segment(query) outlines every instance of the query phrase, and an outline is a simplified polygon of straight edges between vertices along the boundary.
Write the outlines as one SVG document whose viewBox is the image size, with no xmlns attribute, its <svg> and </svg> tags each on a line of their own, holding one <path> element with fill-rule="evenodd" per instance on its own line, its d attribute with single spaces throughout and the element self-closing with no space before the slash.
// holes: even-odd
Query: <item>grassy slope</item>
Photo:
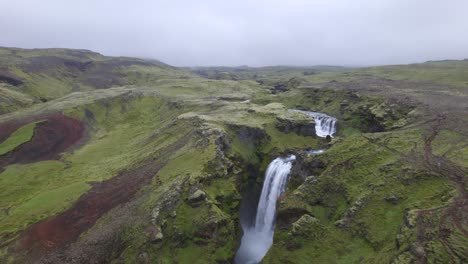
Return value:
<svg viewBox="0 0 468 264">
<path fill-rule="evenodd" d="M 372 99 L 381 97 L 389 99 L 405 96 L 418 108 L 413 111 L 420 117 L 407 123 L 405 128 L 390 132 L 358 135 L 347 129 L 352 134 L 340 140 L 325 154 L 317 158 L 327 163 L 327 168 L 318 178 L 316 185 L 305 183 L 286 197 L 280 205 L 280 211 L 301 208 L 320 220 L 321 229 L 312 230 L 310 234 L 296 234 L 290 229 L 277 230 L 274 245 L 265 259 L 264 263 L 309 263 L 312 258 L 321 263 L 354 263 L 363 261 L 367 263 L 408 263 L 416 261 L 427 261 L 431 263 L 462 262 L 467 257 L 461 245 L 466 241 L 461 230 L 453 225 L 458 217 L 449 215 L 452 209 L 461 212 L 463 208 L 454 204 L 459 194 L 455 191 L 467 178 L 454 182 L 452 172 L 435 172 L 430 163 L 422 158 L 429 133 L 434 130 L 434 120 L 428 125 L 423 122 L 437 116 L 443 119 L 443 128 L 430 143 L 433 155 L 449 158 L 453 164 L 447 163 L 448 167 L 458 166 L 466 172 L 468 165 L 463 159 L 468 149 L 466 118 L 462 109 L 467 107 L 466 99 L 459 99 L 467 96 L 467 61 L 448 61 L 411 65 L 378 67 L 333 73 L 324 73 L 308 77 L 301 90 L 294 90 L 280 95 L 287 105 L 306 106 L 334 114 L 346 123 L 351 124 L 346 112 L 339 110 L 344 102 L 341 95 L 349 87 L 354 92 L 371 95 L 369 103 L 374 105 L 391 104 Z M 315 93 L 321 102 L 298 96 L 309 91 L 311 87 L 331 88 L 331 94 Z M 437 229 L 437 225 L 447 228 L 452 233 L 448 247 L 438 235 L 442 231 Z M 420 245 L 424 250 L 424 256 L 412 254 Z M 387 198 L 397 196 L 399 201 L 391 203 Z M 417 223 L 405 224 L 406 221 L 421 221 Z M 374 138 L 377 143 L 370 142 L 367 137 Z M 353 102 L 362 107 L 366 104 Z M 375 106 L 369 109 L 377 110 Z"/>
<path fill-rule="evenodd" d="M 282 133 L 275 128 L 277 117 L 299 119 L 304 117 L 285 110 L 292 107 L 320 110 L 340 118 L 342 135 L 320 159 L 327 165 L 316 185 L 302 184 L 282 201 L 279 209 L 302 208 L 320 220 L 320 237 L 291 235 L 290 230 L 277 230 L 274 244 L 264 263 L 308 263 L 312 258 L 323 263 L 389 262 L 399 255 L 401 259 L 415 259 L 409 252 L 416 239 L 416 228 L 403 229 L 405 213 L 429 208 L 446 206 L 455 194 L 453 183 L 444 177 L 431 175 L 417 164 L 407 163 L 401 155 L 409 155 L 415 143 L 420 154 L 427 127 L 420 122 L 410 129 L 406 110 L 393 106 L 380 97 L 408 91 L 394 83 L 386 93 L 367 91 L 368 79 L 392 78 L 399 81 L 411 78 L 420 82 L 432 82 L 436 73 L 450 77 L 438 78 L 437 85 L 450 84 L 448 96 L 464 96 L 464 62 L 448 62 L 418 65 L 383 67 L 307 75 L 293 69 L 277 74 L 278 69 L 266 70 L 263 77 L 275 82 L 303 75 L 304 80 L 299 88 L 277 95 L 270 95 L 267 88 L 253 81 L 208 80 L 165 66 L 130 65 L 116 69 L 124 86 L 98 90 L 84 84 L 72 94 L 71 82 L 81 78 L 54 78 L 65 74 L 62 67 L 39 78 L 12 65 L 13 71 L 27 82 L 14 90 L 20 93 L 57 99 L 0 117 L 3 121 L 58 111 L 87 122 L 89 139 L 83 146 L 62 155 L 61 160 L 9 166 L 0 175 L 0 233 L 3 241 L 12 239 L 22 230 L 33 223 L 63 211 L 91 187 L 88 183 L 109 179 L 124 170 L 130 170 L 149 158 L 167 162 L 149 185 L 144 187 L 134 199 L 123 207 L 116 208 L 103 217 L 74 244 L 65 255 L 98 256 L 105 260 L 116 259 L 130 263 L 146 259 L 163 263 L 197 261 L 201 263 L 229 261 L 235 253 L 239 236 L 238 214 L 240 181 L 247 178 L 247 163 L 263 171 L 272 157 L 290 149 L 319 147 L 323 142 L 315 138 Z M 464 157 L 468 151 L 462 127 L 447 126 L 433 142 L 433 152 L 445 155 L 460 166 L 467 166 Z M 64 50 L 16 50 L 23 58 L 11 55 L 11 51 L 0 49 L 0 56 L 14 64 L 36 56 L 52 56 L 81 61 L 93 60 L 100 61 L 115 60 L 95 53 Z M 380 116 L 386 129 L 408 126 L 392 132 L 359 134 L 369 124 L 369 116 Z M 265 132 L 265 138 L 259 142 L 238 136 L 240 126 Z M 432 259 L 447 260 L 447 254 L 434 236 L 423 243 L 434 248 Z M 197 207 L 192 207 L 187 199 L 198 188 L 207 194 L 206 200 Z M 357 99 L 332 80 L 344 85 L 362 82 L 362 94 Z M 189 139 L 184 145 L 162 157 L 163 150 L 185 137 Z M 163 242 L 153 242 L 147 228 L 163 231 Z M 371 142 L 366 137 L 383 142 L 401 154 L 397 154 Z M 352 211 L 344 229 L 335 223 Z M 229 142 L 228 150 L 220 150 L 219 140 L 223 138 Z M 395 205 L 384 199 L 392 194 L 401 198 Z M 416 88 L 408 94 L 425 98 Z M 428 109 L 418 106 L 419 117 L 430 118 L 420 114 Z M 400 248 L 395 247 L 395 238 L 401 239 Z M 461 243 L 459 239 L 453 239 L 454 246 Z M 395 110 L 390 119 L 386 113 Z M 26 136 L 14 142 L 26 141 Z M 414 71 L 411 75 L 406 75 L 409 69 Z M 4 247 L 0 255 L 7 254 Z"/>
<path fill-rule="evenodd" d="M 29 106 L 33 104 L 34 100 L 31 96 L 25 94 L 18 91 L 12 86 L 4 83 L 0 83 L 0 114 L 2 114 L 16 111 L 22 108 Z"/>
<path fill-rule="evenodd" d="M 4 141 L 0 143 L 0 155 L 6 154 L 7 153 L 13 150 L 17 147 L 26 142 L 30 141 L 33 136 L 35 127 L 36 127 L 36 123 L 31 123 L 29 124 L 24 126 L 20 128 L 13 133 Z"/>
<path fill-rule="evenodd" d="M 9 166 L 1 175 L 2 187 L 2 193 L 1 206 L 3 210 L 8 210 L 8 214 L 2 215 L 0 219 L 3 232 L 12 233 L 24 227 L 26 223 L 32 223 L 58 212 L 69 206 L 82 194 L 90 188 L 87 182 L 105 180 L 115 175 L 120 170 L 133 166 L 157 149 L 157 141 L 142 145 L 142 142 L 154 132 L 155 128 L 174 118 L 174 114 L 165 116 L 153 115 L 151 111 L 164 111 L 164 102 L 156 98 L 138 98 L 128 104 L 123 103 L 120 98 L 102 104 L 98 103 L 68 110 L 67 114 L 85 120 L 84 110 L 91 112 L 94 118 L 89 121 L 92 127 L 95 122 L 99 122 L 100 126 L 95 128 L 86 145 L 71 153 L 64 155 L 60 161 L 47 161 L 30 164 Z M 22 181 L 18 182 L 18 175 L 22 175 Z M 120 145 L 116 142 L 126 142 Z M 121 108 L 125 107 L 124 113 Z M 65 195 L 68 199 L 63 199 Z M 42 206 L 37 206 L 38 202 Z"/>
<path fill-rule="evenodd" d="M 187 72 L 180 70 L 157 61 L 122 57 L 107 57 L 97 53 L 85 50 L 53 49 L 36 49 L 32 50 L 0 47 L 0 84 L 4 82 L 9 83 L 10 87 L 0 89 L 0 113 L 11 112 L 20 108 L 64 96 L 73 92 L 84 91 L 114 87 L 135 83 L 136 78 L 140 84 L 162 79 L 179 78 L 185 78 L 192 75 Z"/>
</svg>

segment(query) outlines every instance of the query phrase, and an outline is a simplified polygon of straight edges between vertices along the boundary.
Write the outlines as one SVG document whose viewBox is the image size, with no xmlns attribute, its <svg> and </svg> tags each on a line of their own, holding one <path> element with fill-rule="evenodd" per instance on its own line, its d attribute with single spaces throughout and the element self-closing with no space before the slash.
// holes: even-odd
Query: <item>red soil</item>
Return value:
<svg viewBox="0 0 468 264">
<path fill-rule="evenodd" d="M 81 234 L 93 226 L 99 218 L 117 206 L 130 201 L 143 186 L 151 183 L 153 177 L 165 163 L 151 159 L 138 167 L 120 172 L 117 176 L 102 182 L 92 183 L 92 188 L 84 194 L 68 209 L 59 214 L 34 224 L 21 233 L 18 239 L 8 250 L 24 253 L 25 262 L 30 263 L 38 260 L 50 253 L 63 249 L 78 239 Z M 79 140 L 83 133 L 84 128 L 79 121 L 62 116 L 45 118 L 49 121 L 37 127 L 35 135 L 32 141 L 25 144 L 13 152 L 9 158 L 8 162 L 30 162 L 34 160 L 42 160 L 48 158 L 56 158 L 60 152 Z M 184 138 L 162 150 L 161 157 L 165 157 L 167 153 L 171 153 L 185 145 L 193 135 L 188 133 Z M 44 152 L 40 147 L 48 149 Z"/>
<path fill-rule="evenodd" d="M 13 121 L 1 124 L 0 127 L 0 143 L 1 143 L 7 139 L 11 134 L 22 126 L 32 121 L 32 119 L 26 120 L 28 121 L 22 120 L 21 122 L 15 121 Z"/>
<path fill-rule="evenodd" d="M 19 163 L 23 164 L 46 160 L 58 159 L 60 153 L 76 143 L 83 137 L 85 130 L 84 124 L 78 120 L 59 114 L 21 122 L 4 124 L 0 125 L 0 140 L 7 137 L 21 126 L 31 122 L 44 119 L 45 121 L 37 124 L 34 133 L 32 140 L 19 146 L 12 151 L 4 155 L 0 156 L 0 168 L 12 164 Z"/>
<path fill-rule="evenodd" d="M 74 241 L 79 237 L 81 233 L 92 227 L 99 218 L 113 208 L 123 203 L 128 202 L 141 187 L 150 183 L 152 178 L 162 166 L 149 161 L 149 163 L 134 170 L 124 171 L 117 176 L 105 181 L 93 184 L 93 188 L 85 194 L 69 209 L 60 214 L 35 224 L 23 233 L 19 241 L 19 247 L 23 249 L 28 250 L 31 257 L 43 255 L 44 251 L 49 251 L 60 248 Z"/>
</svg>

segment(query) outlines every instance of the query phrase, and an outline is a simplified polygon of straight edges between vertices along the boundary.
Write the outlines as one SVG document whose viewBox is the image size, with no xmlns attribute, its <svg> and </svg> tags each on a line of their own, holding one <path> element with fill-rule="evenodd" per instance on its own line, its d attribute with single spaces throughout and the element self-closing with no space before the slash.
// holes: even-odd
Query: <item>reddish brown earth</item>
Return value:
<svg viewBox="0 0 468 264">
<path fill-rule="evenodd" d="M 22 126 L 30 122 L 32 122 L 32 119 L 28 119 L 30 120 L 22 120 L 21 122 L 17 121 L 13 121 L 1 124 L 0 127 L 0 143 L 1 143 L 7 139 L 11 134 Z"/>
<path fill-rule="evenodd" d="M 152 158 L 141 163 L 137 168 L 122 171 L 116 176 L 102 182 L 91 183 L 91 189 L 80 197 L 70 208 L 54 216 L 34 224 L 21 233 L 17 239 L 9 243 L 8 251 L 17 253 L 18 263 L 31 263 L 40 262 L 55 252 L 61 252 L 78 239 L 81 234 L 93 226 L 97 220 L 114 208 L 132 200 L 136 194 L 142 187 L 151 183 L 152 179 L 166 162 L 165 157 L 184 146 L 193 137 L 193 133 L 189 133 L 176 142 L 162 149 L 159 158 Z M 29 120 L 23 120 L 20 125 L 12 123 L 0 125 L 1 134 L 9 134 L 23 125 L 33 121 L 47 120 L 37 125 L 32 140 L 22 145 L 13 151 L 0 158 L 1 164 L 23 163 L 58 158 L 58 154 L 75 144 L 84 136 L 84 126 L 80 121 L 61 115 L 55 115 Z"/>
<path fill-rule="evenodd" d="M 94 225 L 98 219 L 110 210 L 118 205 L 129 201 L 141 187 L 151 182 L 152 178 L 161 168 L 161 164 L 157 164 L 153 162 L 148 163 L 136 169 L 122 172 L 117 176 L 105 181 L 93 184 L 93 188 L 85 194 L 69 209 L 60 214 L 33 225 L 22 234 L 17 245 L 20 251 L 27 250 L 30 257 L 38 257 L 46 253 L 62 247 L 76 240 L 80 234 Z"/>
<path fill-rule="evenodd" d="M 31 120 L 14 123 L 9 123 L 0 125 L 0 140 L 7 137 L 21 126 L 34 121 L 45 120 L 37 124 L 31 141 L 25 143 L 19 146 L 12 151 L 4 155 L 0 156 L 0 168 L 4 167 L 11 164 L 19 163 L 23 164 L 46 160 L 58 159 L 60 154 L 83 138 L 85 130 L 85 126 L 81 121 L 59 114 L 57 114 Z"/>
</svg>

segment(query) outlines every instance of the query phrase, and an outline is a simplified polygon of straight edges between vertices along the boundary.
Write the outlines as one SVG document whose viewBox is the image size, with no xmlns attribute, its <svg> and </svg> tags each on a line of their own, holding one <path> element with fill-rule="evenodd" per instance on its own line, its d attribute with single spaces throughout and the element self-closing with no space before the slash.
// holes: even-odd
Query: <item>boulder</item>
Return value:
<svg viewBox="0 0 468 264">
<path fill-rule="evenodd" d="M 385 197 L 385 201 L 386 201 L 393 204 L 398 204 L 401 198 L 398 196 L 394 194 L 390 194 L 389 196 Z"/>
<path fill-rule="evenodd" d="M 206 197 L 206 193 L 199 189 L 197 189 L 193 194 L 188 197 L 188 203 L 192 206 L 196 206 L 200 205 L 201 202 L 205 201 Z"/>
<path fill-rule="evenodd" d="M 151 225 L 146 228 L 146 232 L 148 236 L 151 243 L 158 243 L 162 241 L 164 237 L 160 226 Z"/>
</svg>

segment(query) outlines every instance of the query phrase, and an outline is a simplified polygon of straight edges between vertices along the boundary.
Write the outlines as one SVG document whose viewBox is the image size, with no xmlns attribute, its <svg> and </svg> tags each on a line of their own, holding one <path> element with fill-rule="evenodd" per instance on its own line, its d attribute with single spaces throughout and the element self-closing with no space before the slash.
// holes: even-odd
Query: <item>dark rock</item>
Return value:
<svg viewBox="0 0 468 264">
<path fill-rule="evenodd" d="M 315 125 L 312 121 L 306 120 L 296 120 L 280 118 L 278 116 L 275 126 L 278 130 L 285 133 L 289 133 L 293 132 L 299 135 L 304 136 L 316 136 Z"/>
<path fill-rule="evenodd" d="M 277 228 L 282 229 L 289 229 L 293 223 L 297 221 L 301 216 L 302 216 L 309 212 L 305 210 L 300 208 L 286 208 L 288 209 L 279 210 L 276 217 L 276 223 Z"/>
<path fill-rule="evenodd" d="M 401 198 L 395 195 L 396 194 L 392 194 L 390 195 L 386 197 L 385 196 L 385 201 L 386 201 L 393 204 L 398 204 Z"/>
<path fill-rule="evenodd" d="M 411 245 L 411 249 L 410 249 L 413 254 L 419 258 L 424 258 L 426 257 L 426 253 L 424 248 L 420 243 L 416 242 Z"/>
<path fill-rule="evenodd" d="M 148 254 L 149 253 L 144 252 L 138 255 L 138 263 L 143 264 L 148 264 L 152 262 L 150 262 L 150 258 Z"/>
<path fill-rule="evenodd" d="M 241 125 L 233 124 L 229 124 L 228 127 L 234 132 L 236 136 L 242 143 L 247 145 L 251 144 L 255 146 L 256 147 L 261 145 L 263 141 L 269 139 L 269 136 L 263 129 L 252 127 Z"/>
<path fill-rule="evenodd" d="M 322 172 L 326 167 L 325 163 L 324 163 L 318 158 L 307 159 L 301 155 L 296 155 L 296 160 L 292 167 L 291 174 L 295 176 L 299 176 L 301 179 L 305 179 L 307 177 L 312 175 L 317 176 L 321 174 Z"/>
<path fill-rule="evenodd" d="M 297 78 L 292 78 L 287 81 L 280 81 L 276 83 L 271 91 L 274 95 L 275 94 L 288 91 L 288 90 L 296 88 L 302 83 L 302 80 L 301 80 Z"/>
<path fill-rule="evenodd" d="M 345 219 L 342 219 L 335 221 L 334 225 L 339 228 L 346 228 L 347 226 L 347 221 Z"/>
<path fill-rule="evenodd" d="M 188 197 L 188 202 L 191 206 L 195 207 L 200 205 L 201 203 L 202 202 L 206 200 L 206 193 L 201 190 L 197 189 L 193 194 Z"/>
<path fill-rule="evenodd" d="M 275 85 L 274 86 L 272 90 L 272 93 L 275 94 L 282 92 L 287 92 L 285 91 L 289 90 L 286 85 L 287 84 L 282 83 L 278 83 Z"/>
</svg>

